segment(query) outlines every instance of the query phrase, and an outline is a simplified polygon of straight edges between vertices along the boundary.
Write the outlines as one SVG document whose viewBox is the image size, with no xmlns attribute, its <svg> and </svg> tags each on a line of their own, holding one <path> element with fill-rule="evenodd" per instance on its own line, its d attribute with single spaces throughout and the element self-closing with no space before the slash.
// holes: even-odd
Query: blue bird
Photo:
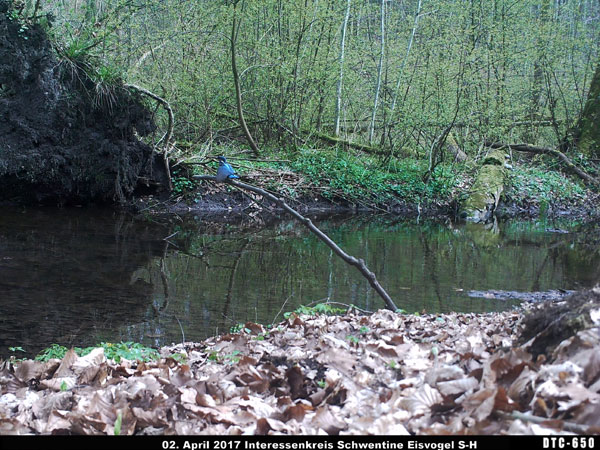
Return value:
<svg viewBox="0 0 600 450">
<path fill-rule="evenodd" d="M 216 176 L 216 180 L 223 183 L 226 179 L 230 179 L 235 178 L 239 179 L 239 176 L 235 172 L 231 165 L 227 163 L 225 156 L 220 156 L 217 158 L 219 161 L 219 165 Z"/>
</svg>

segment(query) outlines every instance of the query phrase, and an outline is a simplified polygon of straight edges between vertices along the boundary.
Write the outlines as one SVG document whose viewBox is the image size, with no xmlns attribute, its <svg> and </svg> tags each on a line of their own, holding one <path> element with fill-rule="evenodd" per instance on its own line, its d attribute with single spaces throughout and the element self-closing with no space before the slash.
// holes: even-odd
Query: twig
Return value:
<svg viewBox="0 0 600 450">
<path fill-rule="evenodd" d="M 179 320 L 177 316 L 174 316 L 178 323 L 179 324 L 182 335 L 182 344 L 186 343 L 185 342 L 185 336 L 183 328 L 180 321 Z"/>
<path fill-rule="evenodd" d="M 178 231 L 175 232 L 168 236 L 162 239 L 165 241 L 169 241 L 167 240 L 174 236 L 178 234 L 180 232 Z"/>
<path fill-rule="evenodd" d="M 289 299 L 291 298 L 291 295 L 286 298 L 286 299 L 283 303 L 279 311 L 275 316 L 271 324 L 271 326 L 273 326 L 278 316 L 280 315 Z"/>
</svg>

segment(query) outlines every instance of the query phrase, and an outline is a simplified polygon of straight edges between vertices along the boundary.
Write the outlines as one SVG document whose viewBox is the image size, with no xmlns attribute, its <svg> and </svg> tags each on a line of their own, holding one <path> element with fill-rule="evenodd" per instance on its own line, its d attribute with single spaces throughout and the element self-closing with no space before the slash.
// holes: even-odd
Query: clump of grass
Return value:
<svg viewBox="0 0 600 450">
<path fill-rule="evenodd" d="M 55 47 L 65 74 L 88 93 L 92 97 L 94 108 L 111 111 L 118 102 L 119 96 L 117 90 L 123 88 L 123 74 L 120 69 L 107 63 L 93 53 L 93 49 L 98 42 L 83 36 L 78 36 L 66 43 L 59 44 Z"/>
</svg>

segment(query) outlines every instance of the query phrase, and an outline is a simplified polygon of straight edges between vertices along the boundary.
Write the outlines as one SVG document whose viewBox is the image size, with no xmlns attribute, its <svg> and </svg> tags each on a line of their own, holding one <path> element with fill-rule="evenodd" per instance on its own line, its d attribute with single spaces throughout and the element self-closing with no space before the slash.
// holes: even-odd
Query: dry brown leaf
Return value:
<svg viewBox="0 0 600 450">
<path fill-rule="evenodd" d="M 300 397 L 305 397 L 304 382 L 304 376 L 302 370 L 299 366 L 294 366 L 286 371 L 287 382 L 290 388 L 291 396 L 293 400 Z"/>
<path fill-rule="evenodd" d="M 67 351 L 62 359 L 60 364 L 53 377 L 56 378 L 62 378 L 72 376 L 74 372 L 73 372 L 72 368 L 73 364 L 77 361 L 78 357 L 73 348 Z"/>
<path fill-rule="evenodd" d="M 302 422 L 305 416 L 307 410 L 312 410 L 312 408 L 302 403 L 298 403 L 290 406 L 284 411 L 282 421 L 287 422 L 292 419 L 298 422 Z"/>
<path fill-rule="evenodd" d="M 76 384 L 76 379 L 73 375 L 69 377 L 54 378 L 46 380 L 42 380 L 40 383 L 40 386 L 57 391 L 71 390 Z"/>
<path fill-rule="evenodd" d="M 442 402 L 443 398 L 438 390 L 433 388 L 427 384 L 424 384 L 417 390 L 414 393 L 400 401 L 400 406 L 413 414 L 413 416 L 421 416 L 430 413 L 431 407 Z"/>
<path fill-rule="evenodd" d="M 497 391 L 496 389 L 486 388 L 488 389 L 483 389 L 467 397 L 462 403 L 463 408 L 468 411 L 477 422 L 480 422 L 488 418 L 494 409 L 495 399 Z"/>
<path fill-rule="evenodd" d="M 446 381 L 438 382 L 436 386 L 440 393 L 445 396 L 462 394 L 466 392 L 474 390 L 479 387 L 479 383 L 476 379 L 471 377 L 461 379 Z"/>
<path fill-rule="evenodd" d="M 328 435 L 336 435 L 343 429 L 347 428 L 347 425 L 341 417 L 337 417 L 337 414 L 332 412 L 331 407 L 327 405 L 319 407 L 311 420 L 311 425 L 318 429 L 323 429 Z"/>
<path fill-rule="evenodd" d="M 40 378 L 44 370 L 44 363 L 37 361 L 27 360 L 19 363 L 15 366 L 14 376 L 19 380 L 27 384 L 30 380 L 36 380 Z"/>
<path fill-rule="evenodd" d="M 32 411 L 38 419 L 46 420 L 55 410 L 70 410 L 72 406 L 74 396 L 72 392 L 64 392 L 52 393 L 49 391 L 45 391 L 46 395 L 41 398 L 32 404 Z"/>
</svg>

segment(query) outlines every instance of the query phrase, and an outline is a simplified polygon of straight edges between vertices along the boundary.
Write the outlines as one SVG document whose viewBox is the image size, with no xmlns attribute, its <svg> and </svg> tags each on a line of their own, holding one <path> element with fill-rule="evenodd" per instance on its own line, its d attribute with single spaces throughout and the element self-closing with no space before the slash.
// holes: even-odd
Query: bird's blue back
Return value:
<svg viewBox="0 0 600 450">
<path fill-rule="evenodd" d="M 222 182 L 229 178 L 239 178 L 239 177 L 235 172 L 231 165 L 223 161 L 220 161 L 220 163 L 219 168 L 218 168 L 216 177 L 217 181 Z"/>
</svg>

